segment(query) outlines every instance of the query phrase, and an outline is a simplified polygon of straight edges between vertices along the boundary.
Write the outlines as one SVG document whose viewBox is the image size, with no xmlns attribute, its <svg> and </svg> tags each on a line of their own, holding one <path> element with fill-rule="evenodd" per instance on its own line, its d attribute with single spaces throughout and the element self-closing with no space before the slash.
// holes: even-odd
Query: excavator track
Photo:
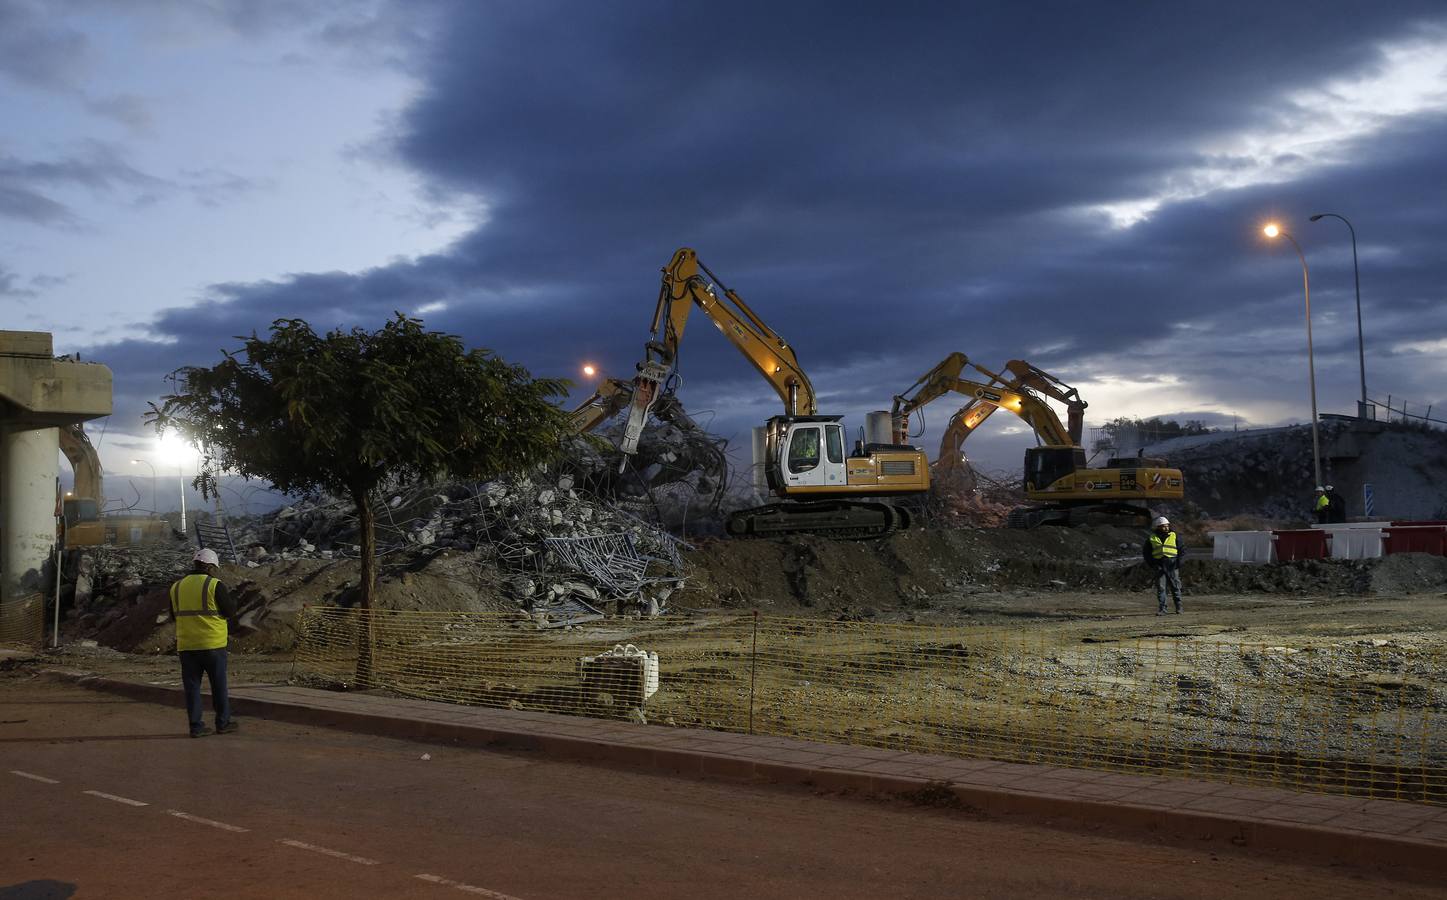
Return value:
<svg viewBox="0 0 1447 900">
<path fill-rule="evenodd" d="M 877 502 L 840 500 L 803 503 L 786 502 L 761 506 L 738 511 L 730 515 L 726 526 L 729 535 L 740 538 L 757 538 L 778 537 L 799 534 L 812 534 L 838 539 L 864 540 L 881 537 L 910 527 L 911 517 L 907 509 Z"/>
<path fill-rule="evenodd" d="M 1142 526 L 1149 521 L 1150 510 L 1143 506 L 1120 502 L 1060 504 L 1046 506 L 1018 507 L 1008 512 L 1006 524 L 1009 529 L 1031 529 L 1047 525 L 1077 526 L 1094 523 L 1101 524 L 1118 524 L 1130 526 Z"/>
</svg>

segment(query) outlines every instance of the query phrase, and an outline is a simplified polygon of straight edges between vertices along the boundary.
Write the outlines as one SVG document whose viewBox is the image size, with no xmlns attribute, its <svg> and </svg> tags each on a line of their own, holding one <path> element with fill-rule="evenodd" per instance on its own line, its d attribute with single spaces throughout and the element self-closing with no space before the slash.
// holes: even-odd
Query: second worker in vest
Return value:
<svg viewBox="0 0 1447 900">
<path fill-rule="evenodd" d="M 176 625 L 176 637 L 191 738 L 202 737 L 213 733 L 204 723 L 200 681 L 204 672 L 210 683 L 217 734 L 234 732 L 237 727 L 230 714 L 227 680 L 228 619 L 235 615 L 235 605 L 224 584 L 218 580 L 219 560 L 214 550 L 202 549 L 195 554 L 191 573 L 171 585 L 170 592 L 170 610 Z"/>
<path fill-rule="evenodd" d="M 1182 613 L 1182 586 L 1180 574 L 1180 556 L 1182 547 L 1177 535 L 1170 527 L 1168 519 L 1162 516 L 1153 521 L 1153 528 L 1143 544 L 1143 555 L 1146 563 L 1155 570 L 1158 607 L 1156 615 L 1165 615 L 1167 611 L 1166 601 L 1168 587 L 1174 601 L 1174 609 L 1177 614 Z"/>
</svg>

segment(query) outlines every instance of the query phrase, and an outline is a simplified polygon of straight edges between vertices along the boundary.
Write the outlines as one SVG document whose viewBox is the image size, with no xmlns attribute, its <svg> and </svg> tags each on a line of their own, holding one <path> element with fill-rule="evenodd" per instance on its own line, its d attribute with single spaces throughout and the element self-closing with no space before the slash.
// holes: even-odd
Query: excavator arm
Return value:
<svg viewBox="0 0 1447 900">
<path fill-rule="evenodd" d="M 917 409 L 951 391 L 972 398 L 952 419 L 947 436 L 956 436 L 960 442 L 996 409 L 1003 409 L 1013 413 L 1029 424 L 1041 444 L 1053 446 L 1078 446 L 1050 406 L 1023 385 L 971 362 L 963 353 L 952 353 L 902 394 L 896 396 L 891 414 L 893 438 L 897 444 L 908 440 L 909 416 Z M 972 368 L 988 377 L 989 383 L 977 382 L 961 377 L 966 368 Z M 958 441 L 949 452 L 958 453 Z M 946 453 L 942 443 L 942 457 Z"/>
<path fill-rule="evenodd" d="M 591 396 L 569 412 L 569 416 L 573 431 L 580 434 L 590 432 L 602 422 L 615 415 L 628 405 L 633 395 L 633 383 L 615 378 L 605 378 Z"/>
<path fill-rule="evenodd" d="M 695 250 L 680 247 L 662 272 L 662 282 L 650 329 L 652 335 L 633 382 L 629 416 L 619 448 L 625 454 L 634 453 L 649 415 L 663 399 L 667 382 L 676 370 L 679 346 L 692 309 L 697 305 L 776 391 L 788 416 L 815 415 L 818 401 L 813 386 L 799 364 L 792 347 L 698 259 Z"/>
<path fill-rule="evenodd" d="M 103 473 L 97 453 L 80 423 L 59 428 L 59 439 L 60 449 L 72 467 L 74 475 L 73 494 L 74 498 L 93 502 L 97 516 L 105 502 L 103 494 Z"/>
<path fill-rule="evenodd" d="M 1089 406 L 1080 396 L 1077 389 L 1065 384 L 1054 376 L 1023 360 L 1011 360 L 1006 363 L 1006 368 L 1014 377 L 1011 385 L 1017 387 L 1023 386 L 1063 403 L 1067 408 L 1068 433 L 1072 444 L 1079 446 L 1082 440 L 1084 411 Z"/>
<path fill-rule="evenodd" d="M 961 447 L 973 431 L 986 421 L 999 407 L 971 399 L 951 417 L 941 438 L 937 463 L 945 470 L 953 469 L 963 462 Z"/>
<path fill-rule="evenodd" d="M 813 415 L 817 413 L 817 399 L 810 380 L 800 367 L 794 351 L 782 337 L 765 323 L 740 297 L 702 264 L 691 248 L 680 248 L 663 271 L 662 284 L 651 327 L 654 339 L 648 343 L 649 356 L 671 369 L 676 365 L 679 345 L 692 308 L 696 305 L 707 315 L 719 330 L 772 386 L 784 404 L 786 416 Z M 715 286 L 723 292 L 724 300 L 719 299 Z"/>
</svg>

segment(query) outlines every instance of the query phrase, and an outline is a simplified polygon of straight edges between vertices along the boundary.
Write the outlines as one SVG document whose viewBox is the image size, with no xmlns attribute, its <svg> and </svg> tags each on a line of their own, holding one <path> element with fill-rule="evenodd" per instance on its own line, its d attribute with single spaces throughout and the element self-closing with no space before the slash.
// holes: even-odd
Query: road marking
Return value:
<svg viewBox="0 0 1447 900">
<path fill-rule="evenodd" d="M 57 784 L 61 782 L 42 776 L 18 770 L 10 770 L 12 774 L 16 775 L 20 777 L 48 784 Z"/>
<path fill-rule="evenodd" d="M 300 849 L 306 850 L 364 865 L 379 865 L 379 861 L 365 858 L 290 839 L 279 839 L 280 843 Z"/>
<path fill-rule="evenodd" d="M 88 790 L 83 793 L 90 795 L 110 800 L 135 807 L 144 807 L 149 805 L 148 803 L 103 792 L 92 790 Z"/>
<path fill-rule="evenodd" d="M 431 883 L 456 889 L 461 891 L 491 898 L 495 900 L 519 900 L 519 898 L 480 887 L 462 883 L 431 874 L 416 874 L 415 878 Z"/>
<path fill-rule="evenodd" d="M 249 829 L 197 816 L 180 811 L 174 810 L 167 810 L 167 814 L 186 820 L 214 827 L 228 831 L 240 833 L 249 831 Z"/>
</svg>

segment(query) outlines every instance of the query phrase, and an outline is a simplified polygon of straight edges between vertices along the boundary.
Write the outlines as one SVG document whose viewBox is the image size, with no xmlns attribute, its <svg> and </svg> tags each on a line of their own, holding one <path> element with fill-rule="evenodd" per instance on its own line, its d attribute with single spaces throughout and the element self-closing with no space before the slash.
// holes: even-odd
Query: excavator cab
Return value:
<svg viewBox="0 0 1447 900">
<path fill-rule="evenodd" d="M 1048 491 L 1063 480 L 1067 482 L 1058 489 L 1069 490 L 1074 489 L 1073 476 L 1077 471 L 1088 469 L 1084 448 L 1067 446 L 1042 446 L 1027 449 L 1025 456 L 1025 478 L 1027 491 Z"/>
</svg>

